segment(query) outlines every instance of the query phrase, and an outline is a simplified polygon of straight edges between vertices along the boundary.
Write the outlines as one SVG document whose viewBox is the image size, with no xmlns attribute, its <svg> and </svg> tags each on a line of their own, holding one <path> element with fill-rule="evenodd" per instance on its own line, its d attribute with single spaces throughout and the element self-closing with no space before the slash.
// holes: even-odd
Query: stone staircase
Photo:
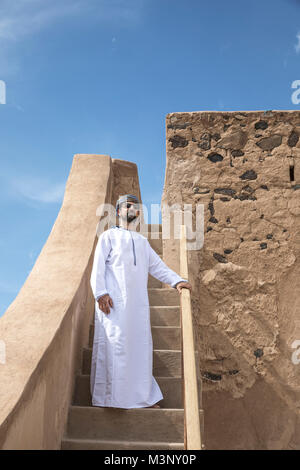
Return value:
<svg viewBox="0 0 300 470">
<path fill-rule="evenodd" d="M 163 288 L 161 282 L 149 275 L 148 287 L 152 336 L 153 340 L 153 373 L 165 398 L 159 402 L 161 409 L 149 408 L 125 409 L 93 407 L 91 403 L 90 386 L 90 371 L 94 330 L 94 324 L 90 324 L 89 344 L 83 349 L 81 374 L 77 375 L 72 402 L 69 411 L 67 428 L 61 444 L 61 450 L 126 450 L 130 449 L 157 450 L 184 450 L 184 413 L 182 399 L 181 354 L 180 301 L 180 294 L 173 288 Z M 162 251 L 161 226 L 159 225 L 158 239 L 151 239 L 148 232 L 149 243 L 161 257 Z M 199 407 L 202 408 L 201 393 L 201 381 L 198 380 Z M 203 436 L 203 410 L 199 409 L 201 432 Z M 198 365 L 198 352 L 196 358 Z"/>
</svg>

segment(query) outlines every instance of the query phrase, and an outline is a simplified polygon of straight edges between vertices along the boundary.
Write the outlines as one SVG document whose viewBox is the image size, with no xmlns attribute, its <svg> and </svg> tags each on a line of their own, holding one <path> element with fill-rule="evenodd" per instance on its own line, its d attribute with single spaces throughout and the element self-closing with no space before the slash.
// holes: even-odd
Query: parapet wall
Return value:
<svg viewBox="0 0 300 470">
<path fill-rule="evenodd" d="M 203 406 L 205 414 L 205 432 L 204 441 L 208 449 L 300 449 L 300 414 L 299 403 L 300 381 L 300 365 L 292 362 L 293 344 L 300 336 L 300 111 L 247 111 L 243 112 L 197 112 L 171 113 L 166 116 L 167 161 L 162 204 L 192 203 L 194 217 L 196 204 L 204 204 L 204 245 L 201 249 L 188 252 L 190 277 L 193 287 L 192 300 L 203 386 Z M 164 257 L 172 268 L 179 272 L 177 242 L 164 240 Z"/>
<path fill-rule="evenodd" d="M 96 232 L 99 219 L 102 214 L 97 210 L 101 204 L 108 203 L 115 204 L 119 194 L 135 192 L 140 198 L 140 193 L 137 168 L 134 163 L 113 159 L 107 155 L 92 155 L 76 154 L 74 159 L 66 187 L 63 204 L 50 234 L 33 268 L 18 295 L 0 319 L 0 339 L 4 342 L 6 350 L 6 363 L 0 365 L 0 449 L 59 449 L 69 410 L 76 373 L 80 371 L 82 347 L 88 343 L 89 326 L 94 312 L 94 301 L 90 285 L 90 275 L 97 238 Z"/>
</svg>

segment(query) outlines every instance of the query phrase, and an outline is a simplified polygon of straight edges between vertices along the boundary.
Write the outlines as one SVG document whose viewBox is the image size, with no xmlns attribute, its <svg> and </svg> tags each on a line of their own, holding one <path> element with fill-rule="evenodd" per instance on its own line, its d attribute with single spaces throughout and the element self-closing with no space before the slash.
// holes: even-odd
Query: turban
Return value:
<svg viewBox="0 0 300 470">
<path fill-rule="evenodd" d="M 127 195 L 120 196 L 118 200 L 117 199 L 116 208 L 116 215 L 120 205 L 125 202 L 127 202 L 128 199 L 130 199 L 137 203 L 139 203 L 139 199 L 135 196 L 130 194 L 125 194 Z"/>
</svg>

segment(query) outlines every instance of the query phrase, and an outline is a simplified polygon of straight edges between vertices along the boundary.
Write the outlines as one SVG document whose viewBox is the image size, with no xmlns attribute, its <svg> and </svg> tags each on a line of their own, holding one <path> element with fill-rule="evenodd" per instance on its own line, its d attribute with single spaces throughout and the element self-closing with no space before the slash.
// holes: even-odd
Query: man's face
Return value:
<svg viewBox="0 0 300 470">
<path fill-rule="evenodd" d="M 138 209 L 139 205 L 133 201 L 128 200 L 126 203 L 122 203 L 119 210 L 119 214 L 121 218 L 122 219 L 128 221 L 126 222 L 130 222 L 137 218 L 139 214 L 139 210 Z"/>
</svg>

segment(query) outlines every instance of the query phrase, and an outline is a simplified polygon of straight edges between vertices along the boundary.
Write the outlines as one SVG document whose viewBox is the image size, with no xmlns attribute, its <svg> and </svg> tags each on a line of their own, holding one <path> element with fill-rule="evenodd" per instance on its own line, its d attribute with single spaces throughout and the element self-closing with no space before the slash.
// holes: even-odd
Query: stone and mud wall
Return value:
<svg viewBox="0 0 300 470">
<path fill-rule="evenodd" d="M 200 369 L 203 385 L 202 397 L 205 414 L 204 441 L 208 449 L 300 449 L 300 364 L 292 362 L 293 344 L 300 336 L 300 111 L 247 111 L 243 112 L 193 112 L 173 113 L 166 115 L 166 133 L 167 161 L 162 204 L 192 204 L 194 221 L 196 204 L 204 204 L 204 243 L 202 248 L 188 251 L 190 279 L 193 286 L 192 305 L 196 336 L 196 347 L 200 356 Z M 172 268 L 179 272 L 178 241 L 163 240 L 164 258 Z"/>
</svg>

